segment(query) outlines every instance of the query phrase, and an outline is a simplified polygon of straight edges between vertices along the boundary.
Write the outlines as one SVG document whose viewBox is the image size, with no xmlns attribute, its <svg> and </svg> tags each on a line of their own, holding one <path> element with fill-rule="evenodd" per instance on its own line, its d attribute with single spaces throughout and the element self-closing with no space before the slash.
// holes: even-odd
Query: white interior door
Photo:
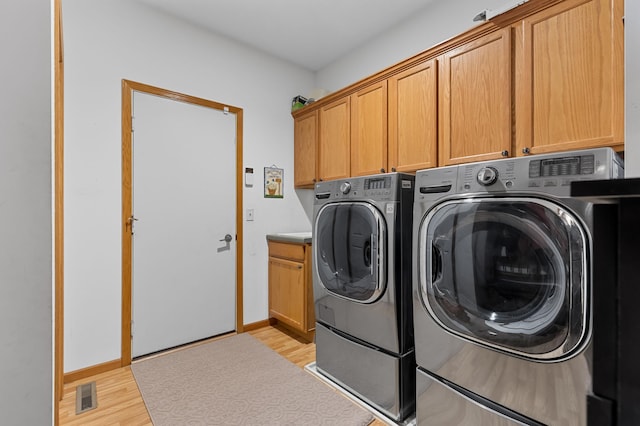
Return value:
<svg viewBox="0 0 640 426">
<path fill-rule="evenodd" d="M 132 180 L 134 221 L 132 248 L 132 356 L 136 357 L 235 330 L 236 306 L 235 259 L 236 213 L 235 164 L 236 114 L 133 91 L 133 143 Z M 232 236 L 231 241 L 223 241 L 227 234 Z"/>
</svg>

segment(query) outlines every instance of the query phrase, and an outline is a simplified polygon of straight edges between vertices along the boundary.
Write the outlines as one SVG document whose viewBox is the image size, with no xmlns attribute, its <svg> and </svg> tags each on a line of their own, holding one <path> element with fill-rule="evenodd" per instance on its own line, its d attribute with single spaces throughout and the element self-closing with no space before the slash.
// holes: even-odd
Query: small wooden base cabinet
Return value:
<svg viewBox="0 0 640 426">
<path fill-rule="evenodd" d="M 309 341 L 313 341 L 315 329 L 315 320 L 313 294 L 311 276 L 311 244 L 303 243 L 294 243 L 275 241 L 268 241 L 269 251 L 269 314 L 270 320 L 276 320 L 287 328 Z"/>
</svg>

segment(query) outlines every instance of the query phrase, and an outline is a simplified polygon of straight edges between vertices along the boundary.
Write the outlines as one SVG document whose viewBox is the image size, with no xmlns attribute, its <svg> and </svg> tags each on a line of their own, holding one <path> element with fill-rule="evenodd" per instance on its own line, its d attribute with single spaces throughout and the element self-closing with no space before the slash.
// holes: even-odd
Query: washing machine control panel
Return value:
<svg viewBox="0 0 640 426">
<path fill-rule="evenodd" d="M 504 159 L 459 165 L 458 173 L 458 184 L 455 190 L 459 193 L 498 193 L 506 191 L 511 192 L 539 192 L 561 196 L 570 196 L 571 181 L 581 180 L 604 179 L 622 177 L 622 164 L 611 148 L 599 148 L 586 150 L 548 154 L 539 154 L 534 156 Z"/>
<path fill-rule="evenodd" d="M 511 188 L 518 180 L 518 174 L 514 159 L 508 159 L 507 160 L 479 163 L 473 163 L 459 166 L 459 186 L 458 191 L 464 193 L 479 192 L 483 192 L 487 191 L 492 192 Z"/>
<path fill-rule="evenodd" d="M 594 154 L 582 155 L 566 156 L 533 160 L 529 164 L 529 178 L 549 178 L 565 176 L 582 175 L 590 175 L 594 174 L 596 162 Z"/>
<path fill-rule="evenodd" d="M 484 186 L 488 186 L 493 184 L 497 181 L 499 174 L 498 170 L 496 168 L 489 166 L 483 167 L 478 171 L 476 178 L 479 184 Z"/>
</svg>

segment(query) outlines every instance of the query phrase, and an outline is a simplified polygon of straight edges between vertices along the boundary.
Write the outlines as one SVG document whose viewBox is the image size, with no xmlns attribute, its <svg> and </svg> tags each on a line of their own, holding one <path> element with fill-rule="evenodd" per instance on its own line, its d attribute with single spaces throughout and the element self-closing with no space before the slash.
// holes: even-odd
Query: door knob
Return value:
<svg viewBox="0 0 640 426">
<path fill-rule="evenodd" d="M 233 239 L 231 235 L 230 234 L 226 234 L 224 238 L 219 240 L 219 241 L 223 241 L 227 243 L 230 243 L 232 240 Z"/>
</svg>

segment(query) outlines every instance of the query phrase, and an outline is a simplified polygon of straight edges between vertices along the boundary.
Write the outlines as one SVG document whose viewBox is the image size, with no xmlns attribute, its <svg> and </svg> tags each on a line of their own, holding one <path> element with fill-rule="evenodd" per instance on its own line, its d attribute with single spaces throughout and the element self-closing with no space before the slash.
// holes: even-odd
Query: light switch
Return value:
<svg viewBox="0 0 640 426">
<path fill-rule="evenodd" d="M 246 220 L 249 221 L 254 221 L 254 209 L 247 209 L 246 212 Z"/>
</svg>

